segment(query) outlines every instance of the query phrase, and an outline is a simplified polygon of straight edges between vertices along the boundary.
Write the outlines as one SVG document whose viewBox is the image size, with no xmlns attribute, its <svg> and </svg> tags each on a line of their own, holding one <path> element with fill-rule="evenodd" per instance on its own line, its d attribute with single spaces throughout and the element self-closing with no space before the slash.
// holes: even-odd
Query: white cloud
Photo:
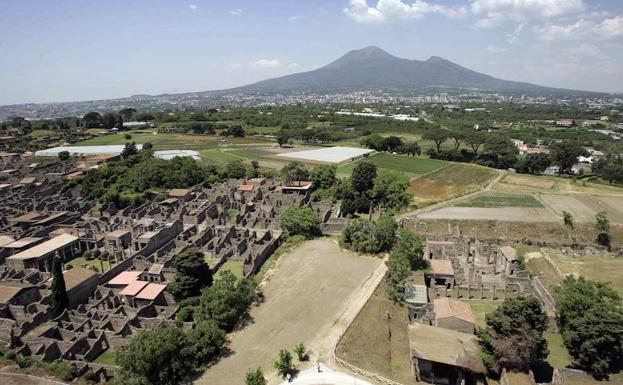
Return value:
<svg viewBox="0 0 623 385">
<path fill-rule="evenodd" d="M 586 9 L 583 0 L 471 0 L 471 4 L 470 8 L 472 13 L 481 17 L 476 24 L 477 27 L 486 28 L 498 25 L 501 21 L 510 20 L 521 21 L 530 18 L 552 18 L 581 13 Z"/>
<path fill-rule="evenodd" d="M 239 8 L 231 10 L 228 13 L 231 15 L 236 16 L 241 15 L 243 12 L 243 10 Z"/>
<path fill-rule="evenodd" d="M 520 36 L 525 26 L 525 23 L 520 23 L 513 31 L 513 32 L 507 35 L 508 41 L 510 44 L 515 45 L 519 44 L 520 40 Z"/>
<path fill-rule="evenodd" d="M 198 7 L 197 6 L 196 4 L 189 4 L 189 9 L 193 11 L 196 11 Z"/>
<path fill-rule="evenodd" d="M 506 53 L 510 51 L 507 48 L 494 46 L 492 45 L 490 45 L 487 47 L 487 51 L 494 53 Z"/>
<path fill-rule="evenodd" d="M 291 16 L 289 17 L 288 18 L 288 22 L 292 23 L 297 21 L 298 19 L 299 21 L 299 17 L 297 16 Z"/>
<path fill-rule="evenodd" d="M 416 0 L 410 3 L 403 0 L 378 0 L 375 6 L 369 6 L 366 0 L 350 0 L 350 5 L 343 10 L 346 15 L 357 22 L 374 24 L 394 20 L 420 19 L 427 14 L 434 13 L 441 14 L 449 18 L 455 19 L 464 17 L 467 13 L 466 7 L 450 7 L 442 5 L 430 3 L 423 0 Z"/>
<path fill-rule="evenodd" d="M 596 41 L 620 41 L 620 38 L 623 38 L 623 16 L 616 16 L 611 18 L 605 19 L 601 22 L 597 22 L 581 19 L 574 23 L 565 25 L 549 24 L 536 28 L 535 31 L 541 40 L 552 42 L 566 40 L 581 40 L 592 39 Z"/>
<path fill-rule="evenodd" d="M 235 70 L 240 68 L 243 66 L 239 63 L 231 63 L 229 66 L 230 69 L 234 69 Z"/>
<path fill-rule="evenodd" d="M 271 68 L 269 69 L 281 68 L 283 65 L 280 60 L 276 59 L 260 59 L 249 64 L 251 68 Z"/>
</svg>

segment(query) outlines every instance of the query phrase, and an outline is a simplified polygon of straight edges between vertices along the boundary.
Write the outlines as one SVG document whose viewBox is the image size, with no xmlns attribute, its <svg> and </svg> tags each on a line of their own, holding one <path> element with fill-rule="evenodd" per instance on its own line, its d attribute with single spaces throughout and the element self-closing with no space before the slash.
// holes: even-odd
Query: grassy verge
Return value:
<svg viewBox="0 0 623 385">
<path fill-rule="evenodd" d="M 562 335 L 558 333 L 547 332 L 544 334 L 548 344 L 549 354 L 547 360 L 550 365 L 555 368 L 564 368 L 570 365 L 573 361 L 572 357 L 569 354 L 563 343 Z"/>
<path fill-rule="evenodd" d="M 75 267 L 82 266 L 90 267 L 94 267 L 97 272 L 101 273 L 110 270 L 110 263 L 106 260 L 101 261 L 97 258 L 90 260 L 88 260 L 83 257 L 78 257 L 66 263 Z M 103 272 L 102 270 L 103 267 Z"/>
<path fill-rule="evenodd" d="M 427 173 L 437 169 L 447 164 L 449 162 L 418 157 L 412 157 L 404 155 L 397 155 L 381 153 L 372 156 L 367 159 L 381 169 L 385 169 L 404 173 L 411 177 Z M 357 163 L 357 162 L 338 167 L 338 174 L 350 175 Z"/>
<path fill-rule="evenodd" d="M 383 280 L 348 329 L 340 341 L 336 351 L 337 356 L 351 364 L 363 369 L 404 384 L 417 384 L 416 380 L 412 373 L 410 351 L 408 339 L 408 322 L 407 307 L 394 302 L 389 299 L 385 291 L 386 280 Z M 391 330 L 391 338 L 388 338 L 389 332 Z M 387 319 L 388 312 L 391 317 Z"/>
<path fill-rule="evenodd" d="M 112 350 L 108 349 L 100 354 L 93 362 L 98 364 L 105 365 L 109 365 L 113 366 L 116 365 L 115 356 L 117 355 Z"/>
<path fill-rule="evenodd" d="M 236 261 L 230 261 L 228 260 L 220 267 L 217 273 L 217 275 L 221 274 L 222 272 L 227 270 L 231 272 L 237 279 L 241 279 L 243 276 L 243 266 L 242 262 Z"/>
</svg>

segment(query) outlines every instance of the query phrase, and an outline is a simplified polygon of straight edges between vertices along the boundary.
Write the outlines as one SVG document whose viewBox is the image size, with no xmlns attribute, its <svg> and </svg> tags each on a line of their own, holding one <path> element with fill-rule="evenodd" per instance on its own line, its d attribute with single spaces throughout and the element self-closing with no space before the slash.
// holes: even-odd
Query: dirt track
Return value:
<svg viewBox="0 0 623 385">
<path fill-rule="evenodd" d="M 281 257 L 272 271 L 268 273 L 261 289 L 266 300 L 250 312 L 253 319 L 249 325 L 233 335 L 229 347 L 231 353 L 209 369 L 197 380 L 195 384 L 217 385 L 242 384 L 247 370 L 261 366 L 271 383 L 279 383 L 271 364 L 280 349 L 292 349 L 298 342 L 302 342 L 312 351 L 310 362 L 331 362 L 332 351 L 341 333 L 346 329 L 377 285 L 386 270 L 385 264 L 379 259 L 354 255 L 341 250 L 334 240 L 327 239 L 307 241 L 302 246 Z"/>
</svg>

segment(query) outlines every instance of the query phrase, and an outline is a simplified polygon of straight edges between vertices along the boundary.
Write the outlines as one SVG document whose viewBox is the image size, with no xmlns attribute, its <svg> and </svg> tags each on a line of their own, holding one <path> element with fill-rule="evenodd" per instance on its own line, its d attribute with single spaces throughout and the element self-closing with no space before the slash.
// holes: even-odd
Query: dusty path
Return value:
<svg viewBox="0 0 623 385">
<path fill-rule="evenodd" d="M 354 384 L 365 385 L 371 385 L 371 383 L 360 377 L 350 374 L 334 370 L 322 364 L 321 365 L 321 370 L 319 373 L 315 367 L 302 372 L 289 384 L 286 380 L 280 385 L 316 385 L 320 384 L 325 385 L 350 385 Z"/>
<path fill-rule="evenodd" d="M 216 385 L 243 384 L 246 371 L 261 366 L 270 383 L 276 384 L 280 382 L 272 366 L 272 361 L 281 348 L 292 350 L 297 343 L 303 342 L 311 352 L 309 363 L 298 365 L 301 370 L 319 360 L 331 364 L 333 350 L 340 336 L 352 321 L 382 278 L 386 269 L 384 262 L 377 258 L 355 255 L 340 249 L 335 241 L 326 238 L 307 242 L 280 258 L 262 286 L 265 301 L 251 311 L 252 322 L 241 330 L 233 334 L 229 346 L 231 353 L 210 368 L 197 380 L 196 384 Z"/>
</svg>

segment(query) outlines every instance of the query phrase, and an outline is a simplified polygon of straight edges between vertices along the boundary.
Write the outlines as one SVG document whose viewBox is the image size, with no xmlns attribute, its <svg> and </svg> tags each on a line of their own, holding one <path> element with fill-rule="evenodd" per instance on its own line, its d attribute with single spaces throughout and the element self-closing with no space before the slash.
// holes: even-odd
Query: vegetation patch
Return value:
<svg viewBox="0 0 623 385">
<path fill-rule="evenodd" d="M 509 207 L 525 207 L 540 208 L 544 206 L 541 203 L 531 195 L 499 195 L 481 195 L 467 201 L 459 203 L 455 206 L 466 207 L 492 208 Z"/>
<path fill-rule="evenodd" d="M 446 167 L 442 168 L 424 176 L 417 178 L 411 182 L 408 191 L 413 194 L 415 203 L 419 206 L 427 205 L 461 196 L 481 189 L 487 185 L 497 174 L 496 170 L 480 166 L 468 164 L 454 163 Z"/>
<path fill-rule="evenodd" d="M 404 155 L 397 155 L 381 153 L 372 156 L 366 159 L 375 164 L 378 168 L 402 172 L 412 176 L 421 175 L 435 170 L 447 164 L 449 162 L 419 157 L 412 157 Z M 357 163 L 357 162 L 338 167 L 338 174 L 350 175 Z"/>
<path fill-rule="evenodd" d="M 336 356 L 361 369 L 378 374 L 382 376 L 403 384 L 417 384 L 412 372 L 410 350 L 408 336 L 408 314 L 407 307 L 389 299 L 386 292 L 387 281 L 383 280 L 348 329 L 338 344 L 336 351 Z"/>
</svg>

